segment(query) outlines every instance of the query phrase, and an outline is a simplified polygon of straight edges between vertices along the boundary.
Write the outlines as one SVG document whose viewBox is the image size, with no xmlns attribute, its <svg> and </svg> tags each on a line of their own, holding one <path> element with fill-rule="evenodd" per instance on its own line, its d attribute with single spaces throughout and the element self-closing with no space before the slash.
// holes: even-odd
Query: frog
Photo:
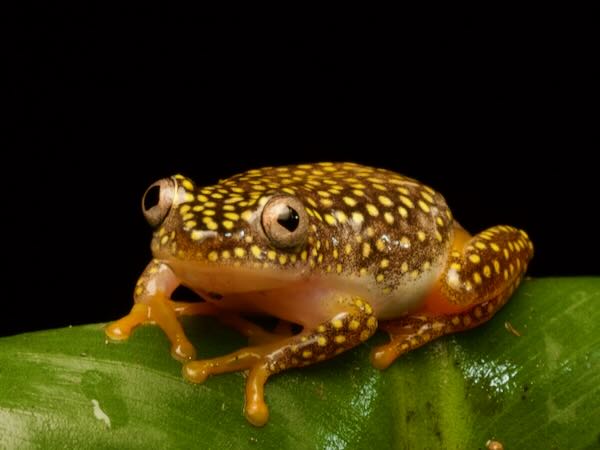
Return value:
<svg viewBox="0 0 600 450">
<path fill-rule="evenodd" d="M 526 232 L 508 225 L 493 226 L 472 236 L 454 218 L 443 196 L 430 186 L 390 170 L 348 162 L 321 162 L 252 169 L 208 186 L 197 186 L 192 179 L 179 174 L 153 182 L 142 198 L 142 213 L 153 230 L 151 247 L 153 257 L 134 286 L 133 307 L 127 315 L 105 327 L 106 336 L 115 341 L 128 339 L 137 325 L 154 324 L 163 330 L 170 342 L 172 356 L 183 363 L 182 376 L 191 383 L 204 383 L 210 376 L 246 370 L 244 416 L 254 426 L 266 425 L 270 411 L 265 401 L 264 388 L 268 378 L 283 371 L 323 362 L 364 343 L 380 330 L 388 334 L 389 340 L 372 348 L 369 361 L 376 369 L 386 369 L 400 356 L 445 335 L 471 329 L 488 321 L 507 302 L 522 281 L 533 254 L 533 245 Z M 249 345 L 227 355 L 198 360 L 195 348 L 187 337 L 180 320 L 189 315 L 212 316 L 246 336 Z M 170 297 L 182 285 L 197 294 L 203 301 L 175 301 Z M 251 316 L 269 316 L 280 320 L 274 330 L 259 326 Z"/>
</svg>

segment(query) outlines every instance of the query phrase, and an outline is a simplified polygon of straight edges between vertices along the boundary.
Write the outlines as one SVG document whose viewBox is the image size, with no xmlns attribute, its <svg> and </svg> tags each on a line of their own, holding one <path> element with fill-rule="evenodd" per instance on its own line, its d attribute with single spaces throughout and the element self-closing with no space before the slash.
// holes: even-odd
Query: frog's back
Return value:
<svg viewBox="0 0 600 450">
<path fill-rule="evenodd" d="M 276 193 L 294 195 L 302 201 L 310 218 L 308 245 L 297 255 L 299 260 L 308 260 L 313 275 L 324 275 L 348 285 L 360 285 L 379 298 L 387 298 L 388 308 L 397 297 L 400 303 L 385 315 L 394 315 L 409 308 L 413 297 L 416 302 L 435 280 L 444 263 L 452 241 L 453 223 L 451 214 L 442 195 L 418 181 L 385 169 L 374 168 L 346 162 L 306 164 L 256 169 L 232 177 L 219 183 L 240 197 L 239 208 L 250 207 L 261 199 Z"/>
</svg>

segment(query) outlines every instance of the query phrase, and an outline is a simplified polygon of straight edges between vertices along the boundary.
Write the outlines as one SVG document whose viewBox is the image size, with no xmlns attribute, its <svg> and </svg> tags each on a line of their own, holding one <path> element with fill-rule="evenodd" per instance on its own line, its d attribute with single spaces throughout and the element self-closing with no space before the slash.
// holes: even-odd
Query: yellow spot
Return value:
<svg viewBox="0 0 600 450">
<path fill-rule="evenodd" d="M 505 280 L 508 280 L 509 277 L 507 269 L 504 269 L 503 275 Z"/>
<path fill-rule="evenodd" d="M 218 229 L 218 225 L 216 222 L 212 221 L 205 221 L 205 226 L 206 224 L 207 229 L 214 231 L 214 230 Z"/>
<path fill-rule="evenodd" d="M 328 224 L 331 225 L 335 225 L 337 222 L 334 217 L 330 214 L 324 214 L 323 217 Z"/>
<path fill-rule="evenodd" d="M 426 234 L 422 231 L 419 230 L 417 233 L 418 239 L 419 241 L 423 242 L 426 238 Z"/>
<path fill-rule="evenodd" d="M 194 228 L 197 224 L 197 222 L 193 220 L 188 220 L 190 221 L 185 222 L 185 228 L 188 229 Z"/>
<path fill-rule="evenodd" d="M 224 205 L 223 208 L 224 211 L 235 211 L 235 206 L 233 205 Z"/>
<path fill-rule="evenodd" d="M 380 251 L 384 251 L 386 248 L 386 246 L 383 240 L 379 239 L 378 239 L 375 244 L 377 249 Z"/>
<path fill-rule="evenodd" d="M 506 259 L 508 260 L 509 258 L 509 253 L 508 249 L 504 248 L 503 251 L 505 258 Z"/>
<path fill-rule="evenodd" d="M 161 238 L 161 244 L 165 245 L 169 240 L 169 236 L 166 235 Z"/>
<path fill-rule="evenodd" d="M 240 216 L 236 213 L 228 212 L 223 214 L 224 217 L 233 221 L 235 221 L 239 220 Z"/>
<path fill-rule="evenodd" d="M 277 255 L 275 251 L 271 250 L 270 249 L 267 253 L 267 255 L 268 259 L 273 261 L 275 260 Z"/>
<path fill-rule="evenodd" d="M 342 264 L 339 264 L 339 262 L 336 266 L 336 271 L 337 273 L 341 273 L 343 269 L 343 268 Z"/>
<path fill-rule="evenodd" d="M 383 282 L 384 278 L 384 275 L 382 274 L 378 274 L 376 277 L 376 281 L 379 282 Z"/>
<path fill-rule="evenodd" d="M 360 335 L 359 337 L 360 341 L 366 341 L 370 336 L 370 332 L 366 330 L 363 330 Z"/>
<path fill-rule="evenodd" d="M 486 247 L 485 243 L 479 241 L 475 243 L 475 247 L 481 250 L 483 250 L 487 248 L 487 245 Z"/>
<path fill-rule="evenodd" d="M 214 193 L 210 195 L 212 196 L 211 197 L 219 199 L 223 198 L 223 195 L 219 193 Z"/>
<path fill-rule="evenodd" d="M 368 237 L 373 237 L 375 233 L 373 227 L 367 227 L 365 231 Z"/>
<path fill-rule="evenodd" d="M 245 249 L 244 249 L 240 247 L 236 247 L 235 249 L 234 247 L 234 255 L 239 258 L 240 258 L 244 257 L 246 253 Z"/>
<path fill-rule="evenodd" d="M 458 271 L 462 270 L 461 269 L 461 265 L 459 263 L 453 262 L 455 263 L 452 263 L 450 267 L 455 270 Z"/>
<path fill-rule="evenodd" d="M 454 316 L 456 317 L 453 317 L 451 323 L 452 321 L 452 324 L 456 326 L 459 325 L 460 321 L 460 318 L 458 316 Z"/>
<path fill-rule="evenodd" d="M 349 324 L 348 326 L 349 330 L 351 330 L 353 331 L 358 329 L 360 325 L 360 322 L 356 320 L 352 320 Z"/>
<path fill-rule="evenodd" d="M 433 199 L 431 195 L 424 191 L 423 192 L 422 190 L 421 195 L 424 199 L 430 203 L 434 203 Z"/>
<path fill-rule="evenodd" d="M 323 347 L 327 345 L 327 341 L 326 337 L 322 336 L 319 336 L 317 339 L 317 344 L 322 347 Z"/>
<path fill-rule="evenodd" d="M 461 253 L 457 251 L 452 251 L 451 254 L 451 256 L 455 258 L 459 258 L 461 257 Z"/>
<path fill-rule="evenodd" d="M 318 262 L 321 263 L 322 263 L 323 259 L 323 254 L 319 254 L 318 258 L 317 259 Z"/>
<path fill-rule="evenodd" d="M 430 269 L 431 265 L 432 264 L 428 261 L 427 261 L 423 264 L 422 269 L 424 271 L 426 271 Z"/>
<path fill-rule="evenodd" d="M 405 262 L 404 261 L 401 265 L 401 273 L 405 273 L 408 272 L 408 264 Z"/>
<path fill-rule="evenodd" d="M 480 272 L 474 272 L 473 275 L 473 279 L 475 283 L 479 285 L 480 284 L 482 283 L 482 279 L 479 273 Z"/>
<path fill-rule="evenodd" d="M 379 198 L 378 199 L 381 204 L 388 207 L 393 206 L 393 203 L 391 199 L 385 196 L 381 195 L 377 197 Z"/>
<path fill-rule="evenodd" d="M 202 212 L 203 215 L 208 216 L 214 216 L 216 214 L 214 210 L 209 210 L 207 209 Z"/>
<path fill-rule="evenodd" d="M 326 331 L 326 327 L 323 325 L 319 325 L 317 329 L 318 332 L 323 333 Z"/>
<path fill-rule="evenodd" d="M 215 251 L 213 251 L 208 254 L 208 258 L 209 260 L 214 262 L 215 261 L 218 259 L 218 253 Z"/>
<path fill-rule="evenodd" d="M 361 268 L 359 272 L 360 276 L 365 276 L 367 273 L 367 269 L 365 268 Z"/>
<path fill-rule="evenodd" d="M 333 205 L 333 201 L 330 199 L 322 198 L 324 199 L 320 199 L 320 203 L 324 206 L 327 207 L 331 207 Z"/>
<path fill-rule="evenodd" d="M 332 326 L 336 329 L 341 329 L 343 325 L 343 324 L 342 320 L 338 319 L 333 319 L 331 322 Z"/>
<path fill-rule="evenodd" d="M 308 359 L 312 357 L 312 351 L 308 350 L 304 350 L 302 354 L 303 358 Z"/>
<path fill-rule="evenodd" d="M 420 200 L 418 202 L 419 207 L 426 213 L 428 213 L 430 212 L 430 208 L 424 201 Z"/>
<path fill-rule="evenodd" d="M 514 271 L 514 267 L 512 263 L 509 264 L 510 274 L 513 275 Z"/>
<path fill-rule="evenodd" d="M 189 214 L 185 214 L 182 218 L 182 220 L 186 221 L 193 218 L 194 216 L 194 214 L 192 213 L 187 213 Z M 185 205 L 188 206 L 190 205 Z"/>
<path fill-rule="evenodd" d="M 385 212 L 384 214 L 384 218 L 388 224 L 393 224 L 394 222 L 394 216 L 389 212 Z"/>
<path fill-rule="evenodd" d="M 384 191 L 388 189 L 384 186 L 384 185 L 376 183 L 375 182 L 372 186 L 376 189 Z"/>
<path fill-rule="evenodd" d="M 351 244 L 347 243 L 344 248 L 344 251 L 346 255 L 350 255 L 352 251 L 352 247 Z"/>
<path fill-rule="evenodd" d="M 407 188 L 403 187 L 397 187 L 397 191 L 401 193 L 401 194 L 408 195 L 410 194 L 410 192 Z"/>
<path fill-rule="evenodd" d="M 384 259 L 381 260 L 380 265 L 381 268 L 387 268 L 389 265 L 389 260 L 384 258 Z"/>
<path fill-rule="evenodd" d="M 191 208 L 191 206 L 186 204 L 180 207 L 180 212 L 182 215 L 187 213 Z"/>
<path fill-rule="evenodd" d="M 478 254 L 470 254 L 468 258 L 472 263 L 476 264 L 480 263 L 481 259 Z"/>
<path fill-rule="evenodd" d="M 358 189 L 354 189 L 352 192 L 357 196 L 364 196 L 365 194 L 362 190 Z"/>
<path fill-rule="evenodd" d="M 256 245 L 252 245 L 250 251 L 251 249 L 251 252 L 255 258 L 260 259 L 262 258 L 262 252 L 260 248 Z"/>
<path fill-rule="evenodd" d="M 197 200 L 201 202 L 205 202 L 208 201 L 208 197 L 204 195 L 200 194 L 198 195 L 197 196 Z"/>
<path fill-rule="evenodd" d="M 375 217 L 379 215 L 379 212 L 376 206 L 372 204 L 367 204 L 366 207 L 367 211 L 371 216 Z"/>
<path fill-rule="evenodd" d="M 476 307 L 474 311 L 474 314 L 477 319 L 480 319 L 482 316 L 482 311 L 480 307 Z"/>
<path fill-rule="evenodd" d="M 469 315 L 465 315 L 463 318 L 463 323 L 465 327 L 467 327 L 471 324 L 472 320 L 470 316 Z"/>
<path fill-rule="evenodd" d="M 184 195 L 184 199 L 183 202 L 193 202 L 195 198 L 194 199 L 194 195 L 188 192 L 187 191 Z"/>
<path fill-rule="evenodd" d="M 343 197 L 343 200 L 347 205 L 352 207 L 356 205 L 357 203 L 357 202 L 354 198 L 345 196 L 347 197 Z"/>
<path fill-rule="evenodd" d="M 191 234 L 191 239 L 194 240 L 199 240 L 203 237 L 205 233 L 203 231 L 197 230 L 193 230 Z"/>
<path fill-rule="evenodd" d="M 400 240 L 399 242 L 401 247 L 405 249 L 406 249 L 410 248 L 411 244 L 410 240 L 405 236 L 403 236 Z"/>
<path fill-rule="evenodd" d="M 332 195 L 328 192 L 324 191 L 317 191 L 317 193 L 319 196 L 327 198 L 331 196 Z"/>
<path fill-rule="evenodd" d="M 402 218 L 406 219 L 408 216 L 408 212 L 405 207 L 399 206 L 398 208 L 398 212 Z"/>
<path fill-rule="evenodd" d="M 341 344 L 345 342 L 346 341 L 346 337 L 343 335 L 336 335 L 334 339 L 337 344 Z"/>
<path fill-rule="evenodd" d="M 399 198 L 402 203 L 409 208 L 414 208 L 414 205 L 412 201 L 407 197 L 403 195 L 400 195 Z"/>
<path fill-rule="evenodd" d="M 286 264 L 287 260 L 287 255 L 283 254 L 279 256 L 279 263 L 282 265 Z"/>
<path fill-rule="evenodd" d="M 411 276 L 414 280 L 415 279 L 418 277 L 419 273 L 417 270 L 415 270 L 411 272 Z"/>
<path fill-rule="evenodd" d="M 375 327 L 377 323 L 376 318 L 372 316 L 367 320 L 367 326 L 371 328 Z"/>
<path fill-rule="evenodd" d="M 371 314 L 373 312 L 371 307 L 367 302 L 365 305 L 365 311 L 368 313 L 366 314 Z"/>
<path fill-rule="evenodd" d="M 233 228 L 234 227 L 234 223 L 233 222 L 229 220 L 226 220 L 222 222 L 223 227 L 229 230 Z"/>
<path fill-rule="evenodd" d="M 508 248 L 509 246 L 510 251 L 514 251 L 515 249 L 512 242 L 509 241 L 508 244 Z"/>
<path fill-rule="evenodd" d="M 485 265 L 483 269 L 483 273 L 485 277 L 489 278 L 491 275 L 491 268 L 487 265 Z"/>
<path fill-rule="evenodd" d="M 307 257 L 307 251 L 305 250 L 303 251 L 302 251 L 301 255 L 301 259 L 302 261 L 306 261 Z"/>
<path fill-rule="evenodd" d="M 494 269 L 497 274 L 501 273 L 500 272 L 500 265 L 498 261 L 499 260 L 494 259 L 493 262 Z"/>
<path fill-rule="evenodd" d="M 224 250 L 221 255 L 222 258 L 226 260 L 229 259 L 231 254 L 230 253 L 228 250 Z"/>
<path fill-rule="evenodd" d="M 357 224 L 362 224 L 364 220 L 364 217 L 362 213 L 358 212 L 353 212 L 352 215 L 352 220 Z"/>
<path fill-rule="evenodd" d="M 435 232 L 436 241 L 437 239 L 440 243 L 443 239 L 443 238 L 439 231 L 437 229 Z"/>
<path fill-rule="evenodd" d="M 369 257 L 371 251 L 371 247 L 369 243 L 365 242 L 362 247 L 362 256 L 365 258 Z"/>
<path fill-rule="evenodd" d="M 338 222 L 342 224 L 346 222 L 348 218 L 346 214 L 342 211 L 338 210 L 334 212 L 335 217 L 338 221 Z"/>
<path fill-rule="evenodd" d="M 442 218 L 438 216 L 436 219 L 437 224 L 442 227 L 444 226 L 444 222 Z"/>
<path fill-rule="evenodd" d="M 313 198 L 308 197 L 307 199 L 306 197 L 307 204 L 308 202 L 311 206 L 315 207 L 319 206 L 318 205 L 315 200 L 311 199 Z"/>
<path fill-rule="evenodd" d="M 252 211 L 248 210 L 245 210 L 245 211 L 241 213 L 241 218 L 245 220 L 245 221 L 249 221 L 251 219 L 252 215 Z"/>
</svg>

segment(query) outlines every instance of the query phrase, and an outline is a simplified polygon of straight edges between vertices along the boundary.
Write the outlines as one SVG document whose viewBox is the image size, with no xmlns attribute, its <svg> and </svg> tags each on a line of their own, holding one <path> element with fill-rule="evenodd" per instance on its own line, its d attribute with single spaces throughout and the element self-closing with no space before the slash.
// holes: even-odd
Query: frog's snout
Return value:
<svg viewBox="0 0 600 450">
<path fill-rule="evenodd" d="M 169 178 L 165 178 L 153 183 L 146 191 L 142 199 L 142 209 L 144 216 L 151 227 L 155 228 L 162 224 L 169 212 L 172 206 L 175 197 L 176 187 L 175 181 Z"/>
</svg>

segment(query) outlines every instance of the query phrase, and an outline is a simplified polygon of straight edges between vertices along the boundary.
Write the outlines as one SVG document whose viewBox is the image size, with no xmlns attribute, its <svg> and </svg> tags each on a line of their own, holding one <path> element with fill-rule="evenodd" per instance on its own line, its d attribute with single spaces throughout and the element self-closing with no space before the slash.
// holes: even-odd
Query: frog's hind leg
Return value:
<svg viewBox="0 0 600 450">
<path fill-rule="evenodd" d="M 508 226 L 498 226 L 489 229 L 471 238 L 463 229 L 457 227 L 454 245 L 445 269 L 425 303 L 424 309 L 417 314 L 382 323 L 379 327 L 390 334 L 390 342 L 374 349 L 371 355 L 371 360 L 374 366 L 381 369 L 388 367 L 398 356 L 443 335 L 465 330 L 478 326 L 489 319 L 505 304 L 519 284 L 526 271 L 529 262 L 533 254 L 533 246 L 525 232 Z"/>
<path fill-rule="evenodd" d="M 369 338 L 377 329 L 377 321 L 369 304 L 362 299 L 349 298 L 336 304 L 336 309 L 326 321 L 306 327 L 301 333 L 290 337 L 283 337 L 276 341 L 257 346 L 247 347 L 225 356 L 212 359 L 189 362 L 183 368 L 184 377 L 193 383 L 203 383 L 208 376 L 233 371 L 249 370 L 246 385 L 245 415 L 253 425 L 262 426 L 267 422 L 269 413 L 264 398 L 264 385 L 269 376 L 289 368 L 309 365 L 329 358 L 353 347 Z"/>
</svg>

